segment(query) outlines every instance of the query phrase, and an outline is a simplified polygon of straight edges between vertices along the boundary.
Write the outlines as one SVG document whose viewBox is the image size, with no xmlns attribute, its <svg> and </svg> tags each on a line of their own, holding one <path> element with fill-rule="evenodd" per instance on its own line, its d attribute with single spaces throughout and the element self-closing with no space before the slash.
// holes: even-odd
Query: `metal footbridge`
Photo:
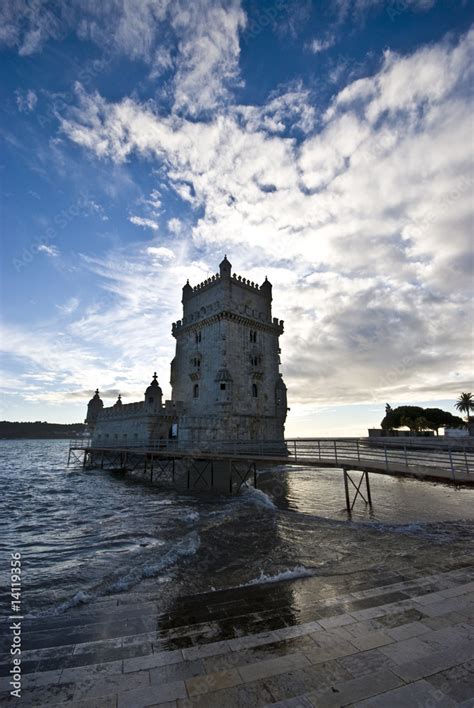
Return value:
<svg viewBox="0 0 474 708">
<path fill-rule="evenodd" d="M 440 438 L 433 439 L 413 438 L 395 440 L 347 438 L 294 438 L 283 441 L 229 442 L 203 441 L 183 450 L 175 440 L 160 441 L 153 445 L 136 445 L 92 446 L 90 439 L 70 440 L 68 465 L 72 462 L 80 463 L 85 467 L 98 467 L 115 471 L 129 471 L 142 470 L 154 481 L 175 481 L 178 475 L 184 478 L 187 489 L 212 489 L 225 476 L 228 493 L 238 490 L 252 480 L 257 487 L 257 464 L 260 469 L 276 465 L 342 469 L 347 509 L 351 511 L 357 498 L 361 497 L 366 503 L 371 504 L 369 473 L 409 476 L 436 481 L 470 485 L 474 484 L 474 444 L 469 439 L 450 441 Z M 362 472 L 357 480 L 351 472 Z M 351 498 L 353 488 L 356 494 Z"/>
</svg>

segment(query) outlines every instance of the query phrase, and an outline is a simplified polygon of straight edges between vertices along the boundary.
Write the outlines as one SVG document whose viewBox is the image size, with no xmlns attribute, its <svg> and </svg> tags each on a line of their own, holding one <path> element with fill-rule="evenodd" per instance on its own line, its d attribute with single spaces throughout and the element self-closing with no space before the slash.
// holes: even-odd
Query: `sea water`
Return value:
<svg viewBox="0 0 474 708">
<path fill-rule="evenodd" d="M 474 514 L 474 490 L 402 478 L 371 474 L 372 509 L 358 499 L 350 518 L 346 512 L 342 472 L 335 470 L 280 467 L 258 473 L 258 489 L 245 489 L 233 497 L 186 493 L 97 469 L 84 471 L 80 465 L 67 467 L 68 441 L 0 440 L 0 483 L 1 487 L 0 542 L 3 557 L 8 559 L 11 552 L 22 553 L 22 607 L 24 614 L 45 615 L 62 613 L 75 605 L 88 603 L 111 594 L 152 593 L 162 599 L 163 607 L 177 595 L 285 580 L 308 576 L 345 576 L 365 570 L 398 570 L 421 563 L 441 571 L 446 560 L 469 554 L 473 548 Z M 7 612 L 8 588 L 6 575 L 2 580 L 2 612 Z"/>
</svg>

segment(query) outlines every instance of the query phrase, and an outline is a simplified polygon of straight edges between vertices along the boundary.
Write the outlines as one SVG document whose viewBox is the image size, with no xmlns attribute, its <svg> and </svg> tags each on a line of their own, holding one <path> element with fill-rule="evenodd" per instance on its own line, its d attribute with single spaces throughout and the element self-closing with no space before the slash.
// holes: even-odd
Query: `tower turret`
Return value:
<svg viewBox="0 0 474 708">
<path fill-rule="evenodd" d="M 271 314 L 272 292 L 272 285 L 270 281 L 265 276 L 265 280 L 260 287 L 260 291 L 264 296 L 266 300 L 266 312 L 265 312 L 267 319 L 271 320 Z"/>
<path fill-rule="evenodd" d="M 226 255 L 225 254 L 224 258 L 219 265 L 220 273 L 221 277 L 226 278 L 230 278 L 231 274 L 232 265 L 228 260 Z"/>
<path fill-rule="evenodd" d="M 155 409 L 161 408 L 162 404 L 162 390 L 158 383 L 157 378 L 156 372 L 154 372 L 153 378 L 150 384 L 147 388 L 145 392 L 145 405 L 150 408 Z"/>
<path fill-rule="evenodd" d="M 103 402 L 100 397 L 98 388 L 95 393 L 92 399 L 89 401 L 87 409 L 87 415 L 85 421 L 88 427 L 91 431 L 94 429 L 99 413 L 103 410 L 104 406 Z"/>
<path fill-rule="evenodd" d="M 184 304 L 185 300 L 186 302 L 192 294 L 192 288 L 189 283 L 189 278 L 184 286 L 183 285 L 182 292 L 182 303 Z"/>
</svg>

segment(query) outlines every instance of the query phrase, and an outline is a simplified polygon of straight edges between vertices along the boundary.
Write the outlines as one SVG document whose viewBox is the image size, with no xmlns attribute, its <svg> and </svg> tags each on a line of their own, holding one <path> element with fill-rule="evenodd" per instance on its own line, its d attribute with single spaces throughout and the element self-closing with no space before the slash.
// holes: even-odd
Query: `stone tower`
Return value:
<svg viewBox="0 0 474 708">
<path fill-rule="evenodd" d="M 280 358 L 279 337 L 283 332 L 283 322 L 271 317 L 272 285 L 267 279 L 260 286 L 232 273 L 230 263 L 225 256 L 220 265 L 220 272 L 193 288 L 187 281 L 182 294 L 183 318 L 172 325 L 172 333 L 176 340 L 176 354 L 171 365 L 172 400 L 185 403 L 185 415 L 180 418 L 179 440 L 181 445 L 202 441 L 256 440 L 279 441 L 284 439 L 284 427 L 287 411 L 286 387 L 279 371 Z"/>
</svg>

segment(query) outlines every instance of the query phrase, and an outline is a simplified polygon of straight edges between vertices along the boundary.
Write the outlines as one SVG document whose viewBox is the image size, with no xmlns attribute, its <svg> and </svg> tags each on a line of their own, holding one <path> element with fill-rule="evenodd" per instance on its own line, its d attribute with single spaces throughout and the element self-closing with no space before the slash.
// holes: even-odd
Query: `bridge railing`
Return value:
<svg viewBox="0 0 474 708">
<path fill-rule="evenodd" d="M 457 472 L 468 473 L 474 469 L 474 455 L 466 450 L 448 446 L 444 451 L 430 446 L 424 447 L 417 447 L 396 442 L 383 443 L 375 446 L 366 441 L 320 441 L 315 447 L 307 444 L 303 447 L 296 445 L 296 454 L 321 455 L 320 460 L 330 457 L 340 460 L 344 458 L 352 460 L 382 463 L 388 472 L 390 466 L 411 468 L 419 466 L 436 468 L 449 471 L 454 478 Z"/>
<path fill-rule="evenodd" d="M 285 458 L 292 463 L 316 461 L 335 463 L 373 463 L 388 470 L 399 467 L 412 468 L 419 466 L 434 468 L 450 472 L 454 479 L 457 473 L 474 473 L 474 453 L 471 449 L 447 444 L 441 448 L 426 443 L 423 438 L 415 444 L 402 440 L 384 442 L 377 440 L 375 444 L 371 439 L 345 438 L 292 438 L 283 440 L 265 441 L 199 441 L 186 446 L 178 440 L 162 440 L 146 444 L 138 442 L 111 441 L 112 445 L 95 445 L 100 449 L 117 449 L 147 452 L 185 452 L 192 456 L 208 453 L 250 457 L 257 460 L 273 458 L 283 464 Z M 91 447 L 91 438 L 70 440 L 70 447 Z"/>
<path fill-rule="evenodd" d="M 469 473 L 474 470 L 474 453 L 468 449 L 448 445 L 442 450 L 437 446 L 419 444 L 415 446 L 402 441 L 379 442 L 375 445 L 369 440 L 353 438 L 323 438 L 311 439 L 296 438 L 277 441 L 257 441 L 253 442 L 239 441 L 202 442 L 195 445 L 201 452 L 220 452 L 233 455 L 251 455 L 255 458 L 262 457 L 287 457 L 291 462 L 318 461 L 326 460 L 331 463 L 346 462 L 373 462 L 389 470 L 390 466 L 417 467 L 415 466 L 431 467 L 449 471 L 454 478 L 456 472 Z"/>
</svg>

